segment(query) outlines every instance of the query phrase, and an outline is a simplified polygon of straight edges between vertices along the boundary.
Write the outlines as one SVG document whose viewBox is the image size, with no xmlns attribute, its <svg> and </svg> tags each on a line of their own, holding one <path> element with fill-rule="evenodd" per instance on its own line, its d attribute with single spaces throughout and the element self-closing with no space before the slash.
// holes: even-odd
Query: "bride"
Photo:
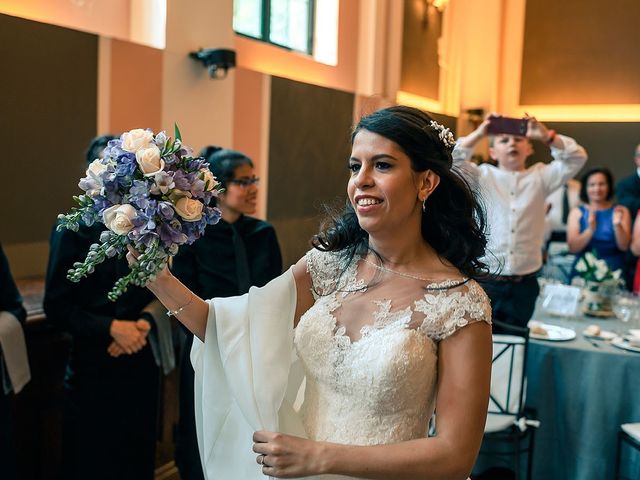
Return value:
<svg viewBox="0 0 640 480">
<path fill-rule="evenodd" d="M 473 278 L 483 276 L 485 244 L 483 214 L 467 184 L 452 167 L 453 136 L 421 110 L 399 106 L 382 109 L 362 118 L 352 133 L 347 209 L 314 238 L 312 250 L 280 278 L 239 298 L 203 300 L 195 296 L 166 269 L 147 287 L 197 338 L 191 356 L 196 372 L 197 428 L 203 468 L 208 479 L 258 479 L 265 475 L 278 478 L 465 479 L 473 467 L 483 435 L 488 398 L 491 364 L 490 308 L 486 295 Z M 301 383 L 305 383 L 301 408 L 294 407 Z M 434 410 L 435 428 L 427 435 Z M 129 253 L 129 262 L 135 261 L 135 252 Z"/>
</svg>

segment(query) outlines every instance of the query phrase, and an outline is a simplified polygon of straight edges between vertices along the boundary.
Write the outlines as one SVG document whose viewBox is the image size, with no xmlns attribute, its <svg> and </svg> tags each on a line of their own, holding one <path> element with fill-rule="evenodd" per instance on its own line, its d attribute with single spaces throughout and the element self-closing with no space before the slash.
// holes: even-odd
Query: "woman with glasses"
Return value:
<svg viewBox="0 0 640 480">
<path fill-rule="evenodd" d="M 172 270 L 179 279 L 201 298 L 230 297 L 246 293 L 251 286 L 263 286 L 282 272 L 282 259 L 275 231 L 269 223 L 249 216 L 255 214 L 259 179 L 255 175 L 254 166 L 250 158 L 240 152 L 208 145 L 199 154 L 208 160 L 211 171 L 224 188 L 224 192 L 217 198 L 217 206 L 221 211 L 222 217 L 218 224 L 207 226 L 205 235 L 193 244 L 183 246 L 175 259 Z M 176 461 L 182 480 L 203 479 L 202 466 L 198 452 L 194 414 L 194 373 L 189 357 L 194 336 L 185 329 L 187 335 L 181 363 L 180 414 L 176 442 Z"/>
</svg>

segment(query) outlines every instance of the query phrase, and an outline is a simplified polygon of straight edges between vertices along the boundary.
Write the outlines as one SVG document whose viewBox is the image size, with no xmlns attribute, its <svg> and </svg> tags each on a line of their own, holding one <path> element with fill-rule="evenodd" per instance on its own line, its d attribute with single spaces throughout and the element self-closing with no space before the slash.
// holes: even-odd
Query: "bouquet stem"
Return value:
<svg viewBox="0 0 640 480">
<path fill-rule="evenodd" d="M 125 276 L 118 279 L 111 291 L 107 295 L 110 300 L 114 301 L 125 292 L 130 284 L 143 287 L 150 281 L 154 280 L 157 273 L 164 268 L 167 260 L 167 256 L 161 248 L 158 241 L 154 240 L 140 255 L 135 263 L 130 266 L 130 272 Z"/>
<path fill-rule="evenodd" d="M 112 257 L 121 251 L 125 249 L 126 241 L 126 237 L 113 234 L 107 240 L 100 244 L 92 244 L 89 252 L 83 262 L 77 262 L 73 264 L 73 268 L 68 271 L 67 278 L 71 281 L 76 283 L 93 272 L 95 268 L 95 266 L 103 262 L 108 258 Z"/>
</svg>

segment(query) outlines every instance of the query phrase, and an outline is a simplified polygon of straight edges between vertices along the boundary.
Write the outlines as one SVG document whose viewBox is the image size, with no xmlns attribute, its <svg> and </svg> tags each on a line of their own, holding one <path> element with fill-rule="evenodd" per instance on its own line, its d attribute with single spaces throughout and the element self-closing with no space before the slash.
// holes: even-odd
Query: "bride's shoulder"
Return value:
<svg viewBox="0 0 640 480">
<path fill-rule="evenodd" d="M 488 297 L 478 282 L 469 278 L 453 279 L 427 286 L 424 298 L 416 303 L 416 311 L 424 313 L 424 320 L 420 329 L 427 335 L 435 340 L 442 340 L 452 335 L 461 328 L 476 322 L 485 322 L 491 325 L 491 306 Z"/>
<path fill-rule="evenodd" d="M 345 251 L 322 251 L 312 247 L 305 255 L 307 270 L 312 276 L 314 278 L 327 275 L 333 276 L 337 271 L 344 270 L 350 262 Z"/>
</svg>

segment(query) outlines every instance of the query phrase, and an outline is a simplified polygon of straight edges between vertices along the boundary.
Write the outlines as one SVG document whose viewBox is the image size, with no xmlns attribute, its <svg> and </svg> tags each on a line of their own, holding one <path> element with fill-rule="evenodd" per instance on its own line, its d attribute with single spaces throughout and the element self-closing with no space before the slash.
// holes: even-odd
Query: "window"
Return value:
<svg viewBox="0 0 640 480">
<path fill-rule="evenodd" d="M 234 0 L 233 27 L 237 33 L 293 50 L 313 55 L 314 17 L 316 0 Z"/>
</svg>

